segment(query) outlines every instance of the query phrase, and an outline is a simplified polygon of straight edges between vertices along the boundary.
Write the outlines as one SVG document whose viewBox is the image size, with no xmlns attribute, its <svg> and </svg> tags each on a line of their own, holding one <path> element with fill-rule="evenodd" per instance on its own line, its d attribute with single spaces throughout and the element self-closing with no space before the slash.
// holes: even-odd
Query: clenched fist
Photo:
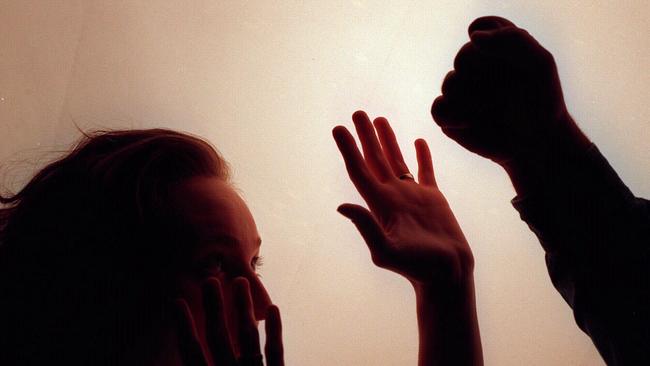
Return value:
<svg viewBox="0 0 650 366">
<path fill-rule="evenodd" d="M 500 17 L 482 17 L 474 21 L 468 28 L 470 41 L 461 48 L 454 61 L 454 69 L 447 74 L 442 86 L 442 95 L 436 98 L 431 109 L 433 118 L 445 134 L 469 150 L 505 166 L 515 160 L 524 160 L 541 154 L 569 141 L 588 141 L 569 116 L 563 97 L 556 66 L 552 55 L 535 40 L 527 31 Z"/>
</svg>

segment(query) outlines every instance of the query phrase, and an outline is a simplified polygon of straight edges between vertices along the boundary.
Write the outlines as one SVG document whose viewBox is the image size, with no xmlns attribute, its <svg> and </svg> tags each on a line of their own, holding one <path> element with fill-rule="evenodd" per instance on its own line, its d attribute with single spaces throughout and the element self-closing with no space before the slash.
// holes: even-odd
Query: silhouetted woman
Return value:
<svg viewBox="0 0 650 366">
<path fill-rule="evenodd" d="M 29 365 L 61 364 L 70 365 L 130 364 L 137 365 L 177 365 L 185 357 L 194 358 L 192 343 L 201 340 L 205 349 L 219 349 L 220 364 L 234 364 L 235 356 L 260 360 L 259 341 L 248 341 L 258 335 L 249 330 L 269 312 L 271 330 L 276 333 L 269 338 L 272 357 L 268 364 L 280 364 L 282 359 L 279 331 L 279 315 L 255 273 L 258 264 L 260 240 L 253 219 L 245 204 L 229 183 L 227 164 L 210 145 L 198 138 L 168 130 L 152 130 L 101 132 L 86 136 L 67 156 L 45 167 L 18 193 L 1 199 L 5 206 L 0 212 L 0 334 L 2 364 Z M 206 317 L 202 304 L 204 300 L 215 310 Z M 183 322 L 190 325 L 187 333 L 176 331 Z M 243 337 L 246 344 L 257 344 L 248 348 L 239 341 Z M 205 331 L 208 320 L 212 330 Z"/>
<path fill-rule="evenodd" d="M 2 198 L 5 207 L 0 212 L 0 340 L 2 364 L 38 365 L 49 364 L 84 365 L 263 365 L 256 321 L 266 318 L 266 365 L 283 365 L 280 316 L 256 274 L 261 240 L 248 207 L 229 183 L 227 164 L 209 144 L 200 139 L 174 131 L 156 130 L 99 132 L 85 137 L 67 156 L 43 168 L 18 194 Z M 419 364 L 475 365 L 482 363 L 474 299 L 473 258 L 464 236 L 436 184 L 428 150 L 423 140 L 417 141 L 419 171 L 417 183 L 402 160 L 395 138 L 385 118 L 374 121 L 381 145 L 366 114 L 358 111 L 353 117 L 366 157 L 361 156 L 345 127 L 336 127 L 333 133 L 352 179 L 372 211 L 354 205 L 342 205 L 338 211 L 353 220 L 368 244 L 375 263 L 405 276 L 413 285 L 416 293 L 420 344 Z"/>
</svg>

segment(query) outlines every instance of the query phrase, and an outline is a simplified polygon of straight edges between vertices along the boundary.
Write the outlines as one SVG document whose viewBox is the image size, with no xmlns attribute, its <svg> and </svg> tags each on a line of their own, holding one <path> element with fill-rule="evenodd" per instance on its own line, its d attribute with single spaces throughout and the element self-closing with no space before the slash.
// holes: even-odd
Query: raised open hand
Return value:
<svg viewBox="0 0 650 366">
<path fill-rule="evenodd" d="M 564 100 L 554 57 L 534 39 L 526 30 L 519 28 L 507 19 L 494 16 L 477 18 L 468 28 L 470 41 L 461 48 L 454 61 L 454 69 L 448 73 L 442 85 L 442 93 L 432 104 L 432 116 L 445 134 L 469 150 L 504 165 L 514 159 L 526 160 L 556 148 L 559 144 L 569 141 L 569 145 L 587 141 L 569 115 Z"/>
<path fill-rule="evenodd" d="M 186 301 L 182 299 L 176 300 L 176 308 L 178 315 L 178 335 L 180 352 L 185 366 L 264 366 L 263 358 L 260 347 L 259 335 L 254 314 L 249 284 L 245 278 L 241 277 L 234 280 L 234 294 L 237 308 L 238 336 L 237 343 L 240 354 L 237 354 L 232 344 L 231 337 L 224 314 L 224 306 L 222 290 L 219 280 L 215 278 L 208 279 L 204 285 L 203 294 L 206 323 L 206 340 L 208 352 L 202 346 L 192 314 Z M 272 304 L 267 311 L 265 323 L 266 339 L 265 353 L 267 366 L 284 366 L 280 315 L 278 307 Z"/>
<path fill-rule="evenodd" d="M 344 204 L 337 208 L 339 212 L 353 221 L 369 247 L 373 262 L 377 265 L 405 276 L 414 286 L 423 285 L 445 286 L 462 281 L 473 272 L 473 257 L 469 246 L 445 198 L 437 187 L 429 150 L 425 141 L 420 139 L 415 142 L 418 164 L 418 182 L 414 180 L 405 163 L 393 132 L 387 120 L 381 117 L 374 120 L 374 127 L 365 112 L 357 110 L 352 117 L 363 149 L 363 157 L 358 148 L 353 137 L 344 126 L 336 126 L 333 131 L 333 136 L 344 159 L 349 176 L 355 186 L 368 205 L 370 210 L 358 205 Z"/>
</svg>

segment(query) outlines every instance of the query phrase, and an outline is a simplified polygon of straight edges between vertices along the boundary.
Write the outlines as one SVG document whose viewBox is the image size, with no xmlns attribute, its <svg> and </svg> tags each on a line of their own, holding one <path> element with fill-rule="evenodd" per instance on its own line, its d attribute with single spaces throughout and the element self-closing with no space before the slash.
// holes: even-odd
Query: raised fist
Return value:
<svg viewBox="0 0 650 366">
<path fill-rule="evenodd" d="M 469 150 L 504 165 L 515 159 L 537 154 L 544 151 L 559 141 L 575 135 L 577 128 L 567 112 L 553 56 L 536 41 L 529 33 L 503 18 L 491 16 L 476 19 L 468 28 L 470 41 L 461 48 L 454 61 L 454 69 L 447 74 L 442 86 L 442 95 L 436 98 L 431 109 L 432 116 L 445 134 Z"/>
</svg>

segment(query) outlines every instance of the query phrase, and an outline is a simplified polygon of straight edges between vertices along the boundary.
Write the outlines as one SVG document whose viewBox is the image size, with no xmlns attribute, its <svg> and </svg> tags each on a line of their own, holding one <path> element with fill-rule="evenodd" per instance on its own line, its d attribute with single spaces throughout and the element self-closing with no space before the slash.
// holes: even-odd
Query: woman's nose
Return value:
<svg viewBox="0 0 650 366">
<path fill-rule="evenodd" d="M 253 275 L 248 279 L 249 281 L 253 303 L 255 316 L 256 320 L 264 320 L 266 315 L 267 308 L 272 304 L 270 297 L 260 279 L 257 275 Z"/>
</svg>

